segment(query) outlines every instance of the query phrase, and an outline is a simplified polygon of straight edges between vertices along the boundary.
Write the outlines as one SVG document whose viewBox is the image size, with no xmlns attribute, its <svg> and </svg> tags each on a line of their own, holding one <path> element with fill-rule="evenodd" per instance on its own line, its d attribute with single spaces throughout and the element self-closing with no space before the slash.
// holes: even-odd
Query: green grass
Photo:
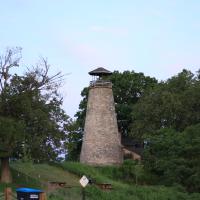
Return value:
<svg viewBox="0 0 200 200">
<path fill-rule="evenodd" d="M 18 185 L 26 186 L 30 186 L 31 184 L 36 188 L 45 188 L 43 184 L 49 181 L 55 181 L 66 182 L 68 186 L 73 186 L 61 189 L 48 193 L 48 200 L 77 200 L 82 199 L 82 189 L 79 183 L 79 179 L 84 175 L 92 179 L 97 183 L 109 183 L 113 185 L 113 189 L 109 191 L 104 191 L 98 188 L 96 184 L 86 186 L 85 191 L 86 196 L 86 200 L 200 200 L 200 194 L 190 194 L 186 193 L 177 187 L 152 186 L 144 185 L 138 185 L 130 184 L 127 183 L 122 180 L 115 179 L 114 176 L 118 169 L 118 167 L 93 167 L 74 162 L 65 162 L 61 164 L 53 165 L 41 164 L 37 164 L 16 162 L 11 165 L 13 173 L 14 183 L 12 186 L 14 188 Z M 0 192 L 4 189 L 6 185 L 0 184 Z"/>
<path fill-rule="evenodd" d="M 65 169 L 71 172 L 76 174 L 80 177 L 83 175 L 85 175 L 96 181 L 96 183 L 110 183 L 114 186 L 112 191 L 103 191 L 95 186 L 90 186 L 86 187 L 86 193 L 87 199 L 91 199 L 99 200 L 103 199 L 108 200 L 114 199 L 115 200 L 133 200 L 131 199 L 138 200 L 200 200 L 200 194 L 189 194 L 178 190 L 177 188 L 160 186 L 143 186 L 124 183 L 123 181 L 117 181 L 112 179 L 113 174 L 109 176 L 112 173 L 112 167 L 106 167 L 102 168 L 98 167 L 93 167 L 73 162 L 66 162 L 61 165 L 63 169 Z M 113 169 L 116 170 L 116 166 Z"/>
<path fill-rule="evenodd" d="M 78 177 L 73 174 L 70 173 L 66 170 L 64 170 L 55 166 L 51 166 L 47 164 L 40 164 L 24 163 L 16 162 L 11 165 L 13 169 L 18 171 L 19 172 L 24 174 L 28 177 L 31 177 L 35 179 L 42 184 L 44 184 L 48 182 L 52 182 L 57 181 L 62 182 L 66 182 L 67 185 L 73 185 L 77 186 L 78 184 Z"/>
<path fill-rule="evenodd" d="M 60 189 L 51 193 L 48 195 L 48 199 L 53 200 L 82 200 L 82 191 L 80 187 L 75 187 L 71 188 L 65 189 Z"/>
</svg>

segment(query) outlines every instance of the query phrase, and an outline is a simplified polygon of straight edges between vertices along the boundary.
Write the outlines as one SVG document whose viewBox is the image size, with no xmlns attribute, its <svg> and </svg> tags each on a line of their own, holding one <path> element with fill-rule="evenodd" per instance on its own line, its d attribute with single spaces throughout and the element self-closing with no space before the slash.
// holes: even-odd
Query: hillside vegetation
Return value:
<svg viewBox="0 0 200 200">
<path fill-rule="evenodd" d="M 137 172 L 137 167 L 133 168 L 133 171 L 130 170 L 130 168 L 125 166 L 119 167 L 93 167 L 74 162 L 66 162 L 61 164 L 62 168 L 67 170 L 80 176 L 80 178 L 83 174 L 92 179 L 96 184 L 101 183 L 111 183 L 113 187 L 113 190 L 105 192 L 100 189 L 93 184 L 93 185 L 86 187 L 86 191 L 87 199 L 93 199 L 97 200 L 104 199 L 109 200 L 113 199 L 118 200 L 133 200 L 131 199 L 140 200 L 178 200 L 183 199 L 188 200 L 192 199 L 194 200 L 200 198 L 200 194 L 196 193 L 190 194 L 186 193 L 183 188 L 179 186 L 173 187 L 158 186 L 138 185 L 135 184 L 135 179 L 131 182 L 126 180 L 126 176 L 139 174 L 139 169 Z M 131 163 L 133 167 L 135 163 Z M 127 166 L 131 166 L 128 163 Z"/>
<path fill-rule="evenodd" d="M 15 188 L 20 186 L 27 187 L 34 187 L 43 189 L 47 191 L 48 195 L 48 199 L 55 200 L 82 199 L 82 189 L 79 183 L 79 180 L 83 174 L 92 180 L 93 184 L 86 186 L 85 190 L 86 200 L 103 200 L 101 199 L 109 200 L 119 200 L 117 199 L 124 200 L 170 200 L 200 200 L 200 194 L 194 193 L 189 195 L 181 186 L 171 187 L 159 186 L 137 185 L 135 183 L 135 179 L 127 179 L 126 177 L 130 176 L 134 177 L 134 173 L 140 173 L 132 170 L 135 168 L 129 169 L 129 160 L 121 167 L 93 167 L 74 162 L 65 162 L 61 164 L 52 164 L 54 165 L 25 163 L 17 162 L 12 164 L 12 171 L 14 171 L 14 182 L 11 187 Z M 47 181 L 55 181 L 66 182 L 67 187 L 58 190 L 50 191 L 47 190 L 46 185 Z M 106 191 L 100 189 L 97 185 L 101 183 L 107 183 L 112 184 L 112 190 Z M 133 162 L 131 166 L 136 166 Z M 1 185 L 1 189 L 3 189 L 3 185 Z"/>
<path fill-rule="evenodd" d="M 132 71 L 114 72 L 108 79 L 112 82 L 118 126 L 119 130 L 123 137 L 132 138 L 144 147 L 141 164 L 126 160 L 121 167 L 91 167 L 71 162 L 79 160 L 85 120 L 89 87 L 84 88 L 81 94 L 83 98 L 80 104 L 74 120 L 70 119 L 63 109 L 63 97 L 59 93 L 59 88 L 62 84 L 63 78 L 62 73 L 50 74 L 50 66 L 45 59 L 41 59 L 39 63 L 32 67 L 28 67 L 23 74 L 16 74 L 14 68 L 20 66 L 21 48 L 10 48 L 0 56 L 0 160 L 1 164 L 0 183 L 1 192 L 6 186 L 17 187 L 32 187 L 47 190 L 50 199 L 80 199 L 82 194 L 82 189 L 78 181 L 84 173 L 97 184 L 86 186 L 86 199 L 121 199 L 161 200 L 192 199 L 200 199 L 200 103 L 200 70 L 194 74 L 186 69 L 165 81 L 159 81 L 143 74 Z M 66 182 L 66 187 L 58 191 L 49 191 L 47 187 L 48 183 L 54 181 Z M 111 183 L 113 188 L 111 191 L 103 191 L 97 187 L 99 183 Z M 32 164 L 36 163 L 49 163 L 47 162 L 58 163 L 50 166 L 46 164 Z M 63 159 L 59 155 L 65 155 L 65 163 Z M 8 162 L 11 160 L 18 161 L 13 163 Z M 11 172 L 9 166 L 11 163 Z"/>
<path fill-rule="evenodd" d="M 180 185 L 185 188 L 188 192 L 200 192 L 200 100 L 200 70 L 195 73 L 185 70 L 172 77 L 164 81 L 158 81 L 141 73 L 137 73 L 133 71 L 127 71 L 121 72 L 115 71 L 109 78 L 113 84 L 113 93 L 115 101 L 115 108 L 117 115 L 118 126 L 123 138 L 130 137 L 134 142 L 131 147 L 136 147 L 135 143 L 143 144 L 144 148 L 142 156 L 142 163 L 145 176 L 133 177 L 135 182 L 144 183 L 151 185 L 162 185 L 169 186 Z M 79 106 L 79 110 L 76 115 L 77 117 L 77 123 L 75 129 L 77 125 L 77 130 L 70 131 L 71 134 L 68 134 L 68 152 L 67 159 L 75 161 L 79 159 L 82 136 L 84 132 L 84 124 L 87 106 L 89 88 L 84 88 L 81 94 L 83 98 Z"/>
</svg>

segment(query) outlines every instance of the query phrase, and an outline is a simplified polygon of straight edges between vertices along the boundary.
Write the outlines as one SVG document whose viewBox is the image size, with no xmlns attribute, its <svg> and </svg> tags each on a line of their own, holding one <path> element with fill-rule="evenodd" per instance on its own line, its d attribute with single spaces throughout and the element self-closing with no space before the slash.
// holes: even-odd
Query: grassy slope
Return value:
<svg viewBox="0 0 200 200">
<path fill-rule="evenodd" d="M 177 188 L 172 188 L 161 186 L 141 186 L 126 184 L 119 180 L 117 181 L 110 178 L 109 177 L 109 171 L 113 169 L 110 167 L 104 168 L 102 171 L 102 168 L 96 168 L 80 164 L 81 163 L 66 162 L 62 164 L 63 169 L 67 169 L 67 170 L 80 176 L 85 175 L 93 179 L 98 183 L 111 183 L 113 186 L 113 190 L 109 192 L 102 191 L 96 187 L 94 186 L 90 186 L 86 187 L 87 199 L 102 200 L 100 199 L 112 200 L 110 199 L 119 200 L 174 200 L 199 200 L 200 198 L 200 194 L 194 194 L 190 195 L 186 193 L 180 191 L 179 192 Z"/>
<path fill-rule="evenodd" d="M 19 172 L 23 173 L 28 176 L 36 179 L 42 183 L 52 182 L 53 181 L 66 182 L 67 185 L 73 185 L 77 186 L 78 184 L 78 177 L 67 171 L 60 168 L 54 166 L 50 166 L 46 164 L 36 164 L 34 165 L 30 163 L 14 163 L 13 165 L 12 163 L 12 168 L 18 171 Z"/>
<path fill-rule="evenodd" d="M 104 169 L 91 167 L 77 163 L 70 162 L 66 162 L 58 166 L 50 166 L 46 164 L 41 164 L 33 165 L 29 163 L 18 163 L 12 164 L 14 175 L 15 185 L 22 186 L 28 186 L 35 181 L 35 186 L 44 187 L 43 183 L 50 181 L 63 181 L 70 185 L 75 187 L 70 188 L 62 189 L 49 194 L 49 199 L 52 200 L 78 200 L 82 198 L 82 191 L 78 181 L 81 176 L 84 175 L 93 179 L 98 183 L 110 183 L 114 186 L 112 191 L 104 191 L 100 190 L 97 186 L 93 185 L 87 186 L 85 190 L 86 194 L 86 200 L 126 200 L 191 200 L 200 200 L 200 194 L 194 194 L 190 195 L 186 193 L 179 191 L 175 188 L 170 188 L 162 186 L 139 186 L 126 184 L 119 180 L 118 181 L 114 180 L 108 176 L 110 168 Z"/>
<path fill-rule="evenodd" d="M 78 177 L 67 171 L 60 168 L 54 166 L 50 166 L 46 164 L 38 164 L 34 165 L 31 163 L 26 163 L 16 162 L 11 164 L 11 168 L 13 179 L 13 184 L 8 185 L 6 184 L 0 184 L 0 192 L 2 192 L 3 191 L 5 187 L 10 186 L 14 189 L 18 187 L 30 187 L 37 188 L 46 189 L 47 183 L 50 182 L 57 181 L 62 182 L 66 182 L 66 184 L 74 185 L 75 186 L 79 186 L 78 179 Z"/>
</svg>

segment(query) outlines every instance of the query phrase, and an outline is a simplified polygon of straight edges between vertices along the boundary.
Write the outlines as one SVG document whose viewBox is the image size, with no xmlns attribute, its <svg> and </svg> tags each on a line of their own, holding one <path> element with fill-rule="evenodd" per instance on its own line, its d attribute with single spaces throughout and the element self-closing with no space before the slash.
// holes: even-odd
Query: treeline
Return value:
<svg viewBox="0 0 200 200">
<path fill-rule="evenodd" d="M 142 73 L 137 73 L 133 71 L 126 71 L 122 72 L 115 71 L 109 78 L 112 82 L 119 130 L 123 137 L 131 137 L 136 140 L 145 141 L 145 145 L 142 163 L 139 166 L 150 178 L 145 177 L 141 183 L 154 184 L 163 184 L 167 185 L 180 184 L 192 192 L 199 192 L 200 188 L 200 74 L 200 70 L 194 74 L 188 70 L 184 70 L 178 74 L 165 81 L 159 81 Z M 0 149 L 1 171 L 1 182 L 11 182 L 11 175 L 9 169 L 9 159 L 21 159 L 35 162 L 60 161 L 59 155 L 66 154 L 66 160 L 78 160 L 79 158 L 84 127 L 88 94 L 88 87 L 84 88 L 81 94 L 83 98 L 79 106 L 79 110 L 76 114 L 76 120 L 72 121 L 62 108 L 63 97 L 58 93 L 63 77 L 61 73 L 49 75 L 49 65 L 46 59 L 41 59 L 37 65 L 30 67 L 21 75 L 14 73 L 14 67 L 20 67 L 21 52 L 21 48 L 8 49 L 8 50 L 0 56 Z"/>
<path fill-rule="evenodd" d="M 131 135 L 141 137 L 148 141 L 148 144 L 144 152 L 144 158 L 143 160 L 145 169 L 149 171 L 157 177 L 157 183 L 169 185 L 176 183 L 183 185 L 190 191 L 200 191 L 200 100 L 200 73 L 198 72 L 194 74 L 184 69 L 182 72 L 164 82 L 159 83 L 150 91 L 144 95 L 137 104 L 134 105 L 132 114 L 133 120 L 131 127 Z"/>
<path fill-rule="evenodd" d="M 200 191 L 200 102 L 200 70 L 194 74 L 188 70 L 184 70 L 177 75 L 172 77 L 165 81 L 160 82 L 154 78 L 146 76 L 142 73 L 137 73 L 133 71 L 127 71 L 121 72 L 115 71 L 110 78 L 113 84 L 113 90 L 116 107 L 118 126 L 122 136 L 130 136 L 134 139 L 146 142 L 142 163 L 146 172 L 150 173 L 153 177 L 149 180 L 149 184 L 163 184 L 167 185 L 180 184 L 187 188 L 189 192 Z M 79 110 L 76 115 L 77 120 L 74 124 L 73 133 L 68 135 L 68 159 L 74 160 L 78 159 L 80 151 L 82 134 L 83 132 L 88 93 L 88 88 L 84 88 L 81 94 L 83 99 L 80 103 Z"/>
</svg>

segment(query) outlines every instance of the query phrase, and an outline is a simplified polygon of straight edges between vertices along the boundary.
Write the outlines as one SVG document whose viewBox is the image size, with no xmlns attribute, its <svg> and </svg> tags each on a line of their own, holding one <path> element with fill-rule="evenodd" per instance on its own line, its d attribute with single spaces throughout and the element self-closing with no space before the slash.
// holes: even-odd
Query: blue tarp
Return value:
<svg viewBox="0 0 200 200">
<path fill-rule="evenodd" d="M 19 192 L 30 193 L 39 193 L 44 192 L 42 190 L 30 188 L 19 188 L 15 190 L 17 191 L 15 192 Z"/>
</svg>

